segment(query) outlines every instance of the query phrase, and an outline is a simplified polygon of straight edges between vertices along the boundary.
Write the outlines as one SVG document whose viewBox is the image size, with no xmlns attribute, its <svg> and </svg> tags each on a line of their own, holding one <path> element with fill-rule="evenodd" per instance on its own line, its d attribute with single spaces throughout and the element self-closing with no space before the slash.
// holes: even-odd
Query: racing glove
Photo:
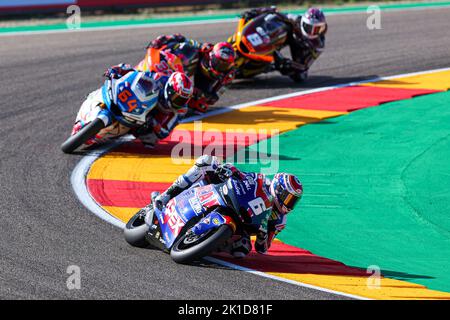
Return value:
<svg viewBox="0 0 450 320">
<path fill-rule="evenodd" d="M 255 243 L 255 250 L 259 253 L 266 254 L 272 243 L 275 237 L 285 228 L 286 224 L 287 218 L 286 214 L 282 215 L 272 212 L 267 224 L 267 232 L 261 231 L 257 235 Z"/>
<path fill-rule="evenodd" d="M 215 170 L 215 174 L 221 181 L 225 181 L 232 176 L 233 173 L 229 167 L 225 165 L 221 165 Z"/>
<path fill-rule="evenodd" d="M 166 192 L 162 192 L 164 193 L 158 195 L 154 200 L 155 205 L 160 209 L 166 205 L 169 201 L 171 199 L 170 194 L 169 196 Z"/>
<path fill-rule="evenodd" d="M 153 119 L 153 128 L 155 133 L 159 139 L 163 139 L 170 135 L 170 131 L 166 129 Z"/>
<path fill-rule="evenodd" d="M 189 102 L 189 108 L 193 109 L 200 114 L 202 114 L 206 112 L 208 108 L 208 106 L 206 102 L 206 98 L 202 97 L 203 98 L 195 99 L 191 99 Z"/>
<path fill-rule="evenodd" d="M 112 67 L 111 67 L 106 70 L 103 75 L 107 78 L 112 79 L 116 79 L 120 78 L 126 74 L 131 71 L 134 71 L 133 67 L 131 65 L 123 63 L 120 64 Z"/>
<path fill-rule="evenodd" d="M 205 42 L 200 45 L 200 53 L 209 53 L 212 49 L 214 45 L 211 43 Z"/>
<path fill-rule="evenodd" d="M 157 38 L 150 42 L 147 48 L 153 48 L 158 49 L 172 41 L 179 42 L 183 42 L 187 39 L 182 35 L 176 32 L 176 34 L 170 35 L 162 35 L 157 37 Z"/>
<path fill-rule="evenodd" d="M 224 163 L 226 164 L 219 165 L 215 171 L 214 173 L 221 181 L 225 181 L 231 177 L 241 178 L 241 173 L 236 167 L 229 163 Z"/>
<path fill-rule="evenodd" d="M 277 12 L 277 10 L 275 6 L 270 6 L 272 7 L 260 8 L 252 9 L 244 12 L 241 16 L 243 18 L 247 21 L 256 17 L 262 14 L 267 13 L 272 13 Z"/>
</svg>

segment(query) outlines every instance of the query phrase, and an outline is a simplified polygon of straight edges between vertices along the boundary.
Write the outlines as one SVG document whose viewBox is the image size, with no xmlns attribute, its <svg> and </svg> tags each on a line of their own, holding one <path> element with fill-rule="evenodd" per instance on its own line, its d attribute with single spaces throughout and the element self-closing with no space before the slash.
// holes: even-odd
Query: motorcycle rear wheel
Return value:
<svg viewBox="0 0 450 320">
<path fill-rule="evenodd" d="M 104 123 L 101 119 L 97 118 L 88 124 L 75 134 L 68 138 L 61 146 L 61 150 L 65 153 L 70 154 L 83 144 L 89 139 L 93 137 L 105 127 Z"/>
<path fill-rule="evenodd" d="M 170 254 L 172 259 L 176 262 L 182 264 L 187 264 L 200 259 L 206 256 L 214 251 L 221 245 L 230 238 L 233 234 L 231 227 L 227 225 L 223 225 L 218 228 L 214 230 L 209 234 L 199 239 L 202 241 L 196 243 L 192 246 L 186 245 L 185 240 L 187 240 L 187 234 L 183 234 L 174 244 L 171 249 Z"/>
</svg>

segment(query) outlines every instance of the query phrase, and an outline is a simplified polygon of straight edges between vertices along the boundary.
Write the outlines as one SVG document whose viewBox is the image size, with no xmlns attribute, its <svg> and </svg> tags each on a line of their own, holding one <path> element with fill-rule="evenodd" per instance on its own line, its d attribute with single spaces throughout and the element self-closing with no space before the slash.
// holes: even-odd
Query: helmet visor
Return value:
<svg viewBox="0 0 450 320">
<path fill-rule="evenodd" d="M 229 62 L 219 58 L 215 55 L 211 55 L 210 65 L 212 70 L 213 70 L 217 73 L 226 73 L 232 68 L 232 64 Z"/>
<path fill-rule="evenodd" d="M 173 108 L 178 109 L 182 108 L 189 102 L 190 98 L 183 97 L 177 94 L 173 94 L 170 99 L 171 100 L 171 104 Z"/>
<path fill-rule="evenodd" d="M 326 25 L 322 23 L 323 24 L 310 24 L 306 22 L 303 22 L 302 25 L 304 30 L 307 34 L 311 36 L 315 36 L 319 35 L 325 31 L 326 27 Z"/>
<path fill-rule="evenodd" d="M 296 203 L 296 202 L 301 198 L 295 195 L 294 195 L 288 191 L 289 190 L 284 189 L 279 185 L 277 189 L 278 189 L 278 199 L 280 204 L 286 211 L 286 213 L 292 210 L 294 207 Z"/>
</svg>

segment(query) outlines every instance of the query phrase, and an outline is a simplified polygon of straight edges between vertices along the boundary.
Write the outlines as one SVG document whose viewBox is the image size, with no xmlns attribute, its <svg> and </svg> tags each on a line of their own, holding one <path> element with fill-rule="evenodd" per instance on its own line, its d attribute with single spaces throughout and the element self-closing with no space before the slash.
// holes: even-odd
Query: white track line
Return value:
<svg viewBox="0 0 450 320">
<path fill-rule="evenodd" d="M 83 157 L 81 161 L 76 166 L 72 172 L 71 177 L 71 183 L 77 197 L 84 206 L 100 218 L 122 229 L 125 227 L 125 223 L 110 214 L 100 206 L 90 194 L 87 188 L 86 179 L 89 170 L 91 166 L 98 158 L 112 149 L 125 142 L 132 140 L 131 136 L 125 136 L 120 139 L 118 139 L 107 145 L 101 146 L 96 150 Z"/>
<path fill-rule="evenodd" d="M 84 206 L 100 218 L 122 229 L 126 226 L 122 221 L 113 216 L 103 209 L 93 198 L 88 191 L 86 183 L 86 178 L 90 168 L 94 161 L 107 152 L 120 144 L 133 139 L 131 136 L 127 136 L 106 146 L 98 148 L 95 152 L 90 153 L 84 157 L 75 167 L 71 175 L 71 183 L 77 197 Z M 450 67 L 425 71 L 376 78 L 375 79 L 349 83 L 304 91 L 282 95 L 247 103 L 240 104 L 225 108 L 202 115 L 186 118 L 184 122 L 199 120 L 211 116 L 250 106 L 291 97 L 299 96 L 312 93 L 355 85 L 363 83 L 420 75 L 444 71 L 449 71 Z M 364 297 L 349 294 L 311 285 L 274 276 L 251 269 L 246 268 L 207 256 L 207 260 L 224 266 L 280 281 L 333 294 L 359 299 L 369 299 Z"/>
</svg>

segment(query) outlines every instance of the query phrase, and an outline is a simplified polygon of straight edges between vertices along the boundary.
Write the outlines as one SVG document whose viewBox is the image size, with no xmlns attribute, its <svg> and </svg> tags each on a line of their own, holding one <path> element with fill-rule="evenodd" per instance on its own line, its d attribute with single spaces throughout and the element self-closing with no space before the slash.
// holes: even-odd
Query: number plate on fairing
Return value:
<svg viewBox="0 0 450 320">
<path fill-rule="evenodd" d="M 258 225 L 264 221 L 271 212 L 271 203 L 263 185 L 263 177 L 259 175 L 247 174 L 245 179 L 240 180 L 234 179 L 230 179 L 228 183 L 228 187 L 233 189 L 237 201 L 241 209 L 247 212 L 248 216 L 252 218 L 251 224 Z"/>
</svg>

